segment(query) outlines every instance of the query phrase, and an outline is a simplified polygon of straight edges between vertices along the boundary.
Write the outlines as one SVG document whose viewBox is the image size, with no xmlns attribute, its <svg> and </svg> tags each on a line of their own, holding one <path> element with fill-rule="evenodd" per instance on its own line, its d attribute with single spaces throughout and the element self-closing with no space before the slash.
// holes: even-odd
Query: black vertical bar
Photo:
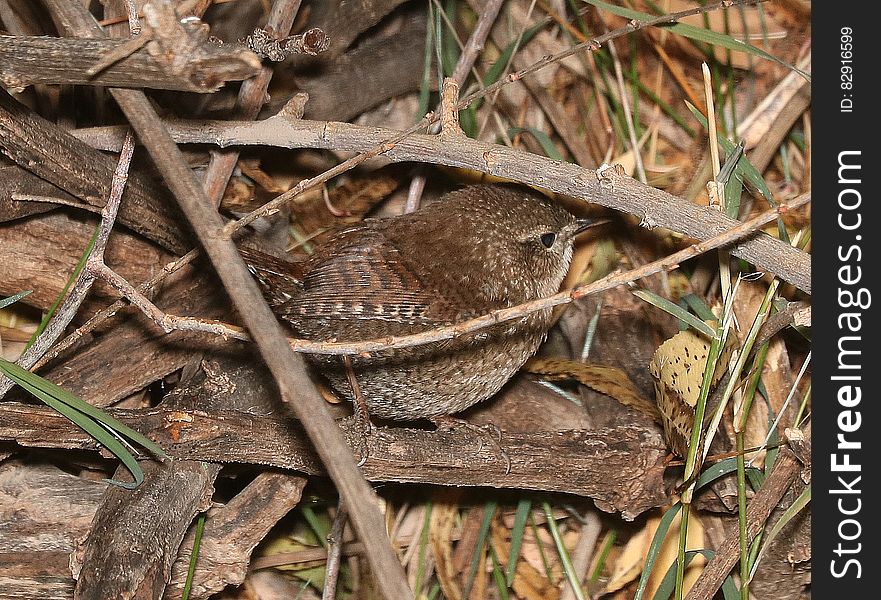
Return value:
<svg viewBox="0 0 881 600">
<path fill-rule="evenodd" d="M 812 151 L 813 296 L 812 459 L 812 593 L 815 598 L 868 598 L 877 595 L 876 548 L 878 544 L 878 454 L 881 449 L 878 427 L 878 390 L 871 371 L 878 368 L 877 315 L 871 308 L 879 286 L 878 226 L 881 222 L 877 209 L 878 141 L 874 126 L 879 116 L 873 82 L 879 76 L 878 30 L 864 11 L 866 4 L 845 2 L 818 2 L 813 4 Z"/>
</svg>

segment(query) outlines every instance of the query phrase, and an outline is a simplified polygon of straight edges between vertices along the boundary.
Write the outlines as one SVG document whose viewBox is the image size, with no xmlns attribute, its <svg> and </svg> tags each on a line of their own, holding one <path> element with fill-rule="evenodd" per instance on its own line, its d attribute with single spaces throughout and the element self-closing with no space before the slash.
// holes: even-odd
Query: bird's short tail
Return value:
<svg viewBox="0 0 881 600">
<path fill-rule="evenodd" d="M 297 263 L 284 260 L 250 247 L 240 246 L 239 250 L 249 270 L 254 276 L 263 291 L 264 296 L 272 307 L 280 306 L 297 295 L 302 291 L 302 276 L 299 272 Z"/>
</svg>

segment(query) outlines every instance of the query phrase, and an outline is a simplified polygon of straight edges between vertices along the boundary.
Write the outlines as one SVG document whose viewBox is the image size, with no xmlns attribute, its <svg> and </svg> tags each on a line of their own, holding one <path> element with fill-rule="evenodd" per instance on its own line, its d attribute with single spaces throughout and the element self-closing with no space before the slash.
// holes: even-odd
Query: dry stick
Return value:
<svg viewBox="0 0 881 600">
<path fill-rule="evenodd" d="M 128 177 L 128 171 L 134 149 L 132 133 L 127 132 L 116 168 L 112 178 L 110 194 L 102 212 L 101 221 L 95 236 L 94 243 L 86 259 L 85 265 L 64 301 L 43 331 L 29 348 L 17 359 L 17 364 L 29 370 L 61 335 L 74 317 L 96 279 L 96 275 L 92 268 L 96 264 L 103 264 L 103 257 L 107 242 L 117 215 L 120 203 Z M 12 380 L 0 375 L 0 398 L 13 386 Z"/>
<path fill-rule="evenodd" d="M 365 147 L 364 137 L 370 132 L 381 140 L 361 154 L 312 179 L 303 181 L 293 189 L 237 222 L 230 223 L 227 228 L 232 231 L 239 229 L 312 185 L 317 185 L 372 156 L 382 153 L 413 132 L 431 122 L 431 115 L 427 115 L 420 123 L 403 132 L 390 132 L 371 130 L 350 125 L 336 124 L 335 136 L 328 132 L 332 124 L 284 121 L 291 129 L 280 133 L 292 145 L 354 149 Z M 243 125 L 232 123 L 215 123 L 195 125 L 170 124 L 176 139 L 183 142 L 218 143 L 222 145 L 241 143 L 272 143 L 271 133 L 262 131 L 271 126 L 277 132 L 278 125 L 262 122 L 247 125 L 255 129 L 243 132 Z M 797 268 L 787 273 L 782 271 L 793 267 L 794 259 L 803 257 L 788 245 L 780 245 L 767 250 L 747 241 L 740 250 L 755 246 L 748 258 L 753 262 L 805 290 L 810 291 L 810 270 Z M 432 141 L 433 147 L 412 138 L 406 148 L 398 148 L 393 159 L 406 160 L 417 155 L 430 158 L 436 154 L 435 162 L 478 167 L 464 162 L 470 154 L 476 154 L 482 146 L 468 147 L 459 152 L 452 146 L 441 147 L 437 138 L 421 136 L 423 142 Z M 76 331 L 37 366 L 41 366 L 73 344 L 75 340 L 123 307 L 124 303 L 118 302 L 94 317 L 85 325 Z M 117 147 L 118 128 L 98 128 L 79 132 L 79 136 L 99 142 L 106 150 Z M 660 206 L 653 214 L 642 213 L 646 222 L 654 221 L 665 212 L 677 213 L 666 200 L 671 197 L 653 188 L 645 188 L 642 204 L 656 197 Z M 530 155 L 521 156 L 514 154 L 504 162 L 508 170 L 500 174 L 515 178 L 519 172 L 522 181 L 534 183 L 534 179 L 523 173 L 530 166 L 524 162 Z M 147 284 L 141 287 L 141 291 L 149 290 L 161 281 L 166 275 L 182 266 L 181 262 L 173 264 Z M 628 202 L 619 202 L 613 208 L 636 212 L 635 190 L 623 196 L 635 198 Z M 715 227 L 702 223 L 695 223 L 700 230 L 690 232 L 693 237 L 710 237 Z M 303 341 L 296 349 L 306 352 L 322 352 Z M 556 179 L 543 182 L 550 189 L 557 187 Z M 182 260 L 184 264 L 191 261 L 195 255 L 193 251 Z M 549 169 L 538 168 L 547 178 Z M 469 140 L 461 139 L 459 144 L 471 144 Z M 675 228 L 675 223 L 670 222 L 663 225 Z M 561 190 L 575 195 L 577 190 Z M 559 177 L 560 185 L 568 174 Z M 591 198 L 599 203 L 606 198 Z M 300 132 L 301 127 L 307 131 L 305 135 Z M 483 151 L 485 161 L 489 151 Z"/>
<path fill-rule="evenodd" d="M 622 69 L 616 47 L 613 40 L 609 40 L 608 47 L 613 60 L 613 64 L 619 96 L 620 103 L 623 110 L 634 159 L 637 174 L 641 183 L 647 183 L 647 178 L 641 154 L 641 151 L 637 137 L 631 109 L 627 93 L 624 82 Z M 605 29 L 605 23 L 600 14 L 600 19 Z M 639 99 L 634 99 L 635 104 Z"/>
<path fill-rule="evenodd" d="M 98 312 L 85 323 L 76 329 L 60 342 L 54 346 L 41 358 L 34 364 L 31 370 L 36 371 L 71 347 L 106 320 L 128 305 L 125 298 L 121 298 L 106 308 Z M 155 276 L 150 280 L 140 285 L 135 292 L 141 295 L 148 294 L 170 275 L 176 272 L 193 261 L 200 253 L 198 249 L 194 249 L 175 261 L 167 265 Z"/>
<path fill-rule="evenodd" d="M 136 289 L 124 278 L 102 263 L 95 266 L 91 269 L 93 273 L 103 279 L 119 293 L 127 299 L 160 327 L 166 334 L 176 330 L 185 331 L 200 331 L 244 341 L 252 341 L 243 329 L 219 321 L 189 317 L 179 317 L 166 313 L 160 309 Z"/>
<path fill-rule="evenodd" d="M 499 12 L 504 0 L 488 0 L 484 5 L 481 11 L 477 22 L 461 54 L 453 72 L 452 77 L 461 87 L 465 81 L 485 43 Z"/>
<path fill-rule="evenodd" d="M 239 157 L 239 150 L 213 150 L 203 183 L 207 195 L 215 207 L 219 207 L 225 190 Z M 256 76 L 243 82 L 240 87 L 235 115 L 236 119 L 255 120 L 263 104 L 273 72 L 272 68 L 264 66 Z M 278 37 L 283 38 L 289 35 L 294 20 L 301 4 L 301 0 L 275 0 L 265 26 L 272 29 Z"/>
<path fill-rule="evenodd" d="M 325 572 L 325 579 L 322 594 L 322 600 L 335 600 L 342 553 L 344 529 L 348 516 L 343 500 L 340 499 L 328 538 L 328 545 Z"/>
<path fill-rule="evenodd" d="M 459 112 L 456 105 L 458 101 L 460 84 L 452 78 L 445 78 L 443 83 L 441 96 L 440 109 L 441 118 L 440 121 L 440 136 L 464 136 L 464 132 L 461 128 L 459 120 Z"/>
<path fill-rule="evenodd" d="M 735 226 L 738 222 L 717 211 L 696 205 L 627 177 L 593 171 L 579 166 L 464 137 L 453 140 L 441 136 L 409 135 L 432 120 L 428 117 L 405 132 L 340 123 L 294 120 L 277 117 L 258 122 L 231 123 L 218 121 L 167 124 L 175 139 L 182 143 L 210 143 L 222 145 L 269 145 L 292 148 L 317 148 L 347 151 L 368 151 L 372 156 L 384 151 L 386 158 L 396 162 L 419 161 L 481 171 L 491 175 L 540 187 L 638 216 L 646 227 L 663 227 L 699 239 L 707 239 Z M 732 249 L 733 253 L 809 293 L 811 289 L 810 256 L 768 235 L 761 234 L 744 241 Z M 348 167 L 350 162 L 365 160 L 363 155 L 359 155 L 323 174 L 302 182 L 296 187 L 229 228 L 238 228 L 271 210 L 312 184 L 324 181 Z M 94 130 L 101 142 L 110 141 L 107 127 Z M 84 140 L 93 137 L 87 130 L 78 133 Z"/>
<path fill-rule="evenodd" d="M 140 286 L 137 290 L 133 290 L 107 308 L 94 315 L 84 324 L 42 355 L 30 368 L 33 372 L 37 370 L 74 344 L 85 335 L 93 330 L 101 323 L 112 316 L 119 310 L 125 307 L 124 299 L 127 298 L 134 303 L 133 298 L 143 298 L 147 303 L 151 304 L 144 294 L 148 293 L 168 276 L 192 261 L 198 254 L 197 250 L 192 250 L 165 268 L 155 277 Z M 125 0 L 129 30 L 133 40 L 143 39 L 145 44 L 152 36 L 147 34 L 136 38 L 142 29 L 137 8 L 133 0 Z M 126 136 L 125 141 L 131 142 L 130 130 L 126 130 Z M 109 267 L 101 261 L 100 267 L 110 271 Z M 80 208 L 93 209 L 90 205 L 85 204 Z M 119 277 L 127 285 L 129 284 L 123 278 Z M 210 330 L 215 333 L 225 334 L 214 330 Z"/>
<path fill-rule="evenodd" d="M 389 543 L 383 519 L 378 508 L 376 494 L 361 474 L 339 428 L 331 416 L 325 402 L 314 385 L 301 383 L 310 381 L 302 358 L 292 351 L 282 332 L 281 326 L 272 313 L 233 243 L 225 233 L 223 220 L 213 207 L 176 144 L 171 138 L 145 94 L 138 90 L 111 89 L 110 92 L 134 128 L 179 204 L 200 241 L 276 381 L 282 398 L 292 407 L 342 497 L 350 508 L 353 527 L 367 550 L 367 557 L 374 574 L 383 583 L 382 592 L 390 600 L 413 598 L 402 567 Z M 85 8 L 76 3 L 45 0 L 46 5 L 64 26 L 66 33 L 95 38 L 104 35 Z M 169 8 L 168 0 L 156 0 L 150 7 Z"/>
<path fill-rule="evenodd" d="M 86 74 L 91 77 L 96 75 L 107 68 L 135 53 L 152 39 L 152 35 L 148 32 L 140 36 L 131 38 L 119 46 L 108 52 L 96 63 L 91 67 L 86 70 Z"/>
<path fill-rule="evenodd" d="M 11 193 L 10 199 L 23 202 L 34 202 L 68 206 L 81 210 L 99 214 L 101 213 L 101 208 L 83 202 L 78 199 L 72 200 L 60 197 L 15 193 Z"/>
</svg>

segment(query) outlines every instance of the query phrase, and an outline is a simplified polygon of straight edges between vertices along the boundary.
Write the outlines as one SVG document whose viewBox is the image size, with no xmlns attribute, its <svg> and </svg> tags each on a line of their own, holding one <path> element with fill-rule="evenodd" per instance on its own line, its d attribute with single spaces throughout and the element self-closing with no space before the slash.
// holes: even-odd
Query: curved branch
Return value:
<svg viewBox="0 0 881 600">
<path fill-rule="evenodd" d="M 215 144 L 221 146 L 270 146 L 294 149 L 311 148 L 363 153 L 385 146 L 384 156 L 395 162 L 421 162 L 469 169 L 563 194 L 637 216 L 646 228 L 662 227 L 701 240 L 706 240 L 738 226 L 740 222 L 729 218 L 714 208 L 697 205 L 609 169 L 598 171 L 499 145 L 463 137 L 436 136 L 415 133 L 401 139 L 401 131 L 333 122 L 323 122 L 272 117 L 260 122 L 192 121 L 167 123 L 168 131 L 177 143 Z M 733 247 L 731 252 L 807 293 L 811 292 L 810 255 L 764 233 L 759 233 Z M 116 138 L 115 128 L 80 129 L 75 134 L 88 143 L 107 149 L 115 148 Z"/>
</svg>

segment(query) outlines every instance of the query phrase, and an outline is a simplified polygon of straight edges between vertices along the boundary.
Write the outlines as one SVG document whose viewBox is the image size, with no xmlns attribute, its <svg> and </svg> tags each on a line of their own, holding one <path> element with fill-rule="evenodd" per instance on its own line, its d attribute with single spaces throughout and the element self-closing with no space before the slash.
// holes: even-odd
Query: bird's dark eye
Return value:
<svg viewBox="0 0 881 600">
<path fill-rule="evenodd" d="M 545 248 L 550 249 L 554 245 L 556 238 L 556 233 L 550 232 L 540 235 L 540 241 Z"/>
</svg>

